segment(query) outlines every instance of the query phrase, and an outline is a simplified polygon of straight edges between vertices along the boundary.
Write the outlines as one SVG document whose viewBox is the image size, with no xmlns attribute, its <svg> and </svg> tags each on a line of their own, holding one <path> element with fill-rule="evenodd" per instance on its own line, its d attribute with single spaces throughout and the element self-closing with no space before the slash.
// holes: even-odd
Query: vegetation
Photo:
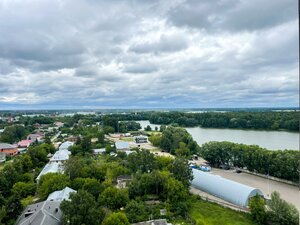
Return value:
<svg viewBox="0 0 300 225">
<path fill-rule="evenodd" d="M 83 190 L 79 190 L 76 194 L 72 193 L 70 195 L 70 200 L 72 201 L 68 201 L 64 200 L 61 204 L 60 207 L 63 213 L 63 218 L 64 224 L 77 225 L 82 224 L 97 225 L 101 223 L 101 222 L 104 218 L 105 214 L 103 210 L 97 207 L 97 204 L 93 196 L 87 192 Z"/>
<path fill-rule="evenodd" d="M 44 156 L 49 151 L 54 147 L 51 145 L 45 144 L 41 144 L 30 148 L 30 152 L 29 150 L 28 153 L 16 156 L 9 162 L 5 163 L 4 167 L 0 172 L 0 223 L 6 224 L 8 225 L 13 224 L 18 215 L 22 212 L 23 208 L 28 204 L 31 204 L 33 199 L 32 196 L 36 194 L 37 187 L 34 180 L 38 174 L 41 169 L 46 163 Z M 52 186 L 50 185 L 44 188 L 47 189 L 51 189 Z"/>
<path fill-rule="evenodd" d="M 271 225 L 278 225 L 276 224 L 283 225 L 298 225 L 299 223 L 299 213 L 295 207 L 291 204 L 288 203 L 282 199 L 280 197 L 279 193 L 275 192 L 274 191 L 271 195 L 271 199 L 267 204 L 269 211 L 268 209 L 267 216 L 267 223 Z"/>
<path fill-rule="evenodd" d="M 190 205 L 189 213 L 192 220 L 193 221 L 194 221 L 196 225 L 220 225 L 218 224 L 227 225 L 253 225 L 256 223 L 254 222 L 253 222 L 248 214 L 236 212 L 236 211 L 226 208 L 225 208 L 214 203 L 210 203 L 202 200 L 201 199 L 196 197 L 197 196 L 193 196 L 193 197 L 189 199 Z"/>
<path fill-rule="evenodd" d="M 249 145 L 239 144 L 228 142 L 210 142 L 202 145 L 200 152 L 202 157 L 209 161 L 210 164 L 218 168 L 221 165 L 226 165 L 233 166 L 241 168 L 246 168 L 250 171 L 257 172 L 263 174 L 268 174 L 272 176 L 297 182 L 299 178 L 299 174 L 297 170 L 299 165 L 299 152 L 297 151 L 288 150 L 280 151 L 281 150 L 275 151 L 267 150 L 255 145 Z"/>
<path fill-rule="evenodd" d="M 184 129 L 179 127 L 169 126 L 162 132 L 161 136 L 159 135 L 153 135 L 149 137 L 149 141 L 153 143 L 153 145 L 161 148 L 165 151 L 175 155 L 176 154 L 180 156 L 188 156 L 192 154 L 196 154 L 199 153 L 199 147 L 196 141 L 194 141 L 191 135 Z"/>
<path fill-rule="evenodd" d="M 0 142 L 11 143 L 11 144 L 19 141 L 26 137 L 29 133 L 33 131 L 33 127 L 26 127 L 19 125 L 12 125 L 14 126 L 9 126 L 5 128 L 4 132 L 1 134 L 0 138 Z"/>
</svg>

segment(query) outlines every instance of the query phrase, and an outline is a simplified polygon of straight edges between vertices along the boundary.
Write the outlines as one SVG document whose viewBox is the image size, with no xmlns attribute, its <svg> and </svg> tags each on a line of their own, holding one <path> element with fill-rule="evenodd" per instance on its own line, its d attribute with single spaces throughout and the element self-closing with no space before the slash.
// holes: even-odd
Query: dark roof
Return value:
<svg viewBox="0 0 300 225">
<path fill-rule="evenodd" d="M 132 180 L 132 179 L 131 175 L 121 175 L 117 177 L 117 180 Z"/>
<path fill-rule="evenodd" d="M 61 220 L 62 216 L 62 213 L 59 207 L 61 202 L 57 201 L 45 201 L 27 206 L 18 219 L 15 225 L 60 225 L 62 224 Z"/>
</svg>

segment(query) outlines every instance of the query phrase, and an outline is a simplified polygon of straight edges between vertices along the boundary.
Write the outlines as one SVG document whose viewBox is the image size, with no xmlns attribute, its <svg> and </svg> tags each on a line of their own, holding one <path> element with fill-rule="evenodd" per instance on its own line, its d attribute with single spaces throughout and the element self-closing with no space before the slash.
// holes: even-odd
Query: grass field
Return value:
<svg viewBox="0 0 300 225">
<path fill-rule="evenodd" d="M 133 142 L 134 140 L 134 138 L 130 137 L 121 137 L 120 140 L 129 142 Z"/>
<path fill-rule="evenodd" d="M 189 212 L 191 218 L 195 221 L 196 221 L 196 225 L 255 225 L 255 224 L 250 218 L 248 214 L 239 212 L 226 208 L 225 208 L 214 203 L 207 202 L 196 198 L 197 197 L 193 196 L 190 201 L 191 201 L 191 206 Z"/>
</svg>

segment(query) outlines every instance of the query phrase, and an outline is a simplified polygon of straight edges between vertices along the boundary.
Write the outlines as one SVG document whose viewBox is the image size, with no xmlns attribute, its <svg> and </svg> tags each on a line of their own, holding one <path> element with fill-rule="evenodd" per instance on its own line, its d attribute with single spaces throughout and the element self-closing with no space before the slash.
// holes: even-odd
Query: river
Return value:
<svg viewBox="0 0 300 225">
<path fill-rule="evenodd" d="M 200 145 L 210 141 L 228 141 L 232 142 L 245 144 L 250 145 L 258 145 L 261 147 L 271 150 L 283 150 L 287 149 L 294 150 L 299 150 L 299 133 L 295 132 L 279 131 L 271 131 L 251 130 L 231 129 L 209 128 L 193 127 L 195 128 L 185 128 L 191 134 L 195 141 Z M 136 121 L 140 123 L 143 129 L 149 124 L 153 130 L 158 126 L 159 129 L 160 125 L 152 124 L 148 121 Z"/>
</svg>

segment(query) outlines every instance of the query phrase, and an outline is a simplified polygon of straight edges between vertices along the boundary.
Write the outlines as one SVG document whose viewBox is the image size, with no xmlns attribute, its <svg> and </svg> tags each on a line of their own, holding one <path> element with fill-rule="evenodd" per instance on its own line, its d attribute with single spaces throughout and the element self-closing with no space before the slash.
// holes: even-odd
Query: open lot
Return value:
<svg viewBox="0 0 300 225">
<path fill-rule="evenodd" d="M 280 193 L 281 197 L 282 198 L 288 202 L 291 203 L 296 206 L 299 211 L 300 209 L 300 194 L 299 187 L 271 180 L 268 181 L 268 179 L 249 174 L 245 173 L 236 173 L 231 170 L 224 170 L 213 168 L 212 173 L 237 182 L 253 187 L 260 189 L 264 194 L 266 196 L 274 191 L 276 191 Z"/>
</svg>

